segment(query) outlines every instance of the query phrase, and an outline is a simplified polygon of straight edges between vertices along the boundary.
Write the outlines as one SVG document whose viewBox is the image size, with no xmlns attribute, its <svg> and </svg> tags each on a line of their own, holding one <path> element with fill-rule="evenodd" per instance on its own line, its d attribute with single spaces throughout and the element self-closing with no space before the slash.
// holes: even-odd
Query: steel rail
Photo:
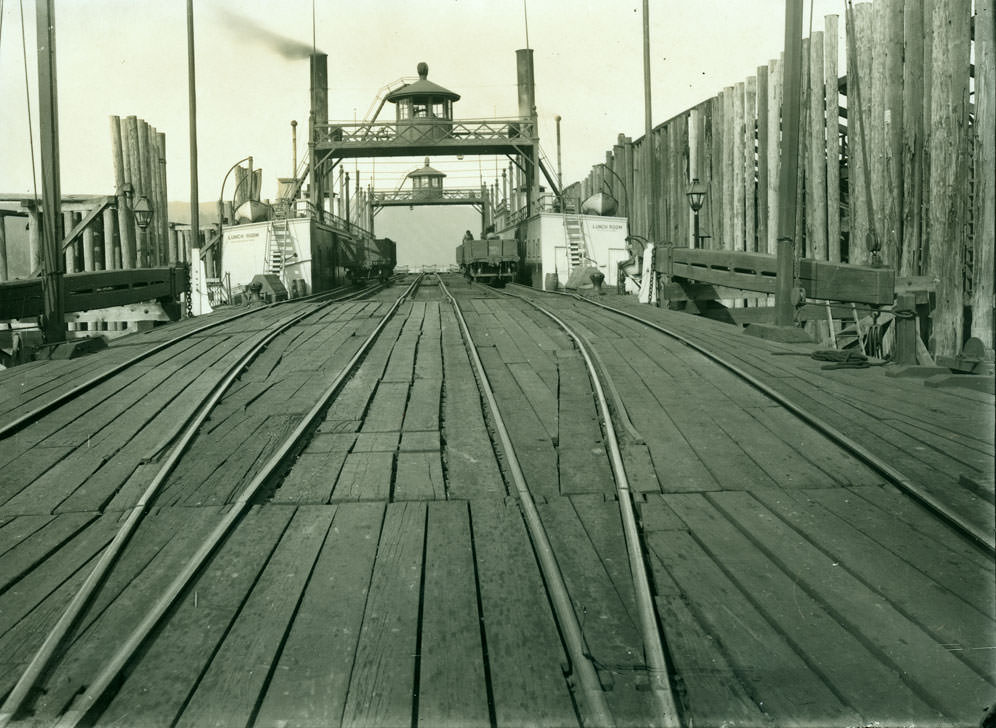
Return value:
<svg viewBox="0 0 996 728">
<path fill-rule="evenodd" d="M 90 684 L 84 694 L 78 697 L 57 724 L 61 728 L 72 728 L 83 719 L 206 560 L 240 517 L 253 497 L 281 464 L 342 385 L 402 303 L 417 287 L 421 280 L 421 275 L 400 296 L 294 430 L 243 490 L 236 501 L 198 548 L 143 620 Z M 133 531 L 161 484 L 172 470 L 216 403 L 249 361 L 280 333 L 320 310 L 314 309 L 295 317 L 267 335 L 233 366 L 223 381 L 214 388 L 177 442 L 159 471 L 101 556 L 97 564 L 45 640 L 0 710 L 0 728 L 5 728 L 14 717 L 67 632 L 78 617 Z"/>
<path fill-rule="evenodd" d="M 919 503 L 991 557 L 996 551 L 996 536 L 968 522 L 945 504 L 865 447 L 822 419 L 800 407 L 779 392 L 740 367 L 688 338 L 661 325 L 620 309 L 570 293 L 559 293 L 615 313 L 645 325 L 677 340 L 733 373 L 808 424 L 877 472 L 906 495 Z"/>
<path fill-rule="evenodd" d="M 658 623 L 643 550 L 633 508 L 632 493 L 625 470 L 614 425 L 599 373 L 590 355 L 584 339 L 551 311 L 522 296 L 502 291 L 502 295 L 513 297 L 533 307 L 554 321 L 575 343 L 583 357 L 596 394 L 610 452 L 610 458 L 615 478 L 619 507 L 629 559 L 651 687 L 661 713 L 662 725 L 672 728 L 680 725 L 679 713 L 669 675 L 670 671 L 663 643 L 662 631 Z"/>
<path fill-rule="evenodd" d="M 291 300 L 277 302 L 261 307 L 250 309 L 217 321 L 213 321 L 177 336 L 132 357 L 97 374 L 45 403 L 5 424 L 0 427 L 0 440 L 10 436 L 49 413 L 55 410 L 126 369 L 179 342 L 208 330 L 263 310 L 293 302 L 297 303 L 336 294 L 332 291 Z M 375 290 L 376 285 L 360 292 L 352 292 L 335 301 L 343 300 Z"/>
<path fill-rule="evenodd" d="M 577 674 L 580 695 L 587 710 L 586 722 L 592 726 L 609 727 L 616 724 L 606 702 L 603 690 L 591 660 L 585 651 L 582 633 L 565 583 L 531 494 L 528 488 L 492 389 L 459 305 L 437 274 L 440 288 L 452 305 L 460 325 L 466 347 L 477 371 L 481 390 L 487 400 L 516 490 L 556 617 L 571 662 Z"/>
</svg>

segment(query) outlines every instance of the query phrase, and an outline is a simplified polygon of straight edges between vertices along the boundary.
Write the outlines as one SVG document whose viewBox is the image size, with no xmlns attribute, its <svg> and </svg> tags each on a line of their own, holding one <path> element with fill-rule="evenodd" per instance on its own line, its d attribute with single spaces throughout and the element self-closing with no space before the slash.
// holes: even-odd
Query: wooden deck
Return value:
<svg viewBox="0 0 996 728">
<path fill-rule="evenodd" d="M 92 714 L 96 725 L 475 726 L 578 725 L 582 720 L 557 625 L 491 427 L 451 307 L 428 285 L 388 325 L 282 480 L 265 492 L 188 587 Z M 581 332 L 608 377 L 628 475 L 636 497 L 658 611 L 685 725 L 974 725 L 996 698 L 993 559 L 838 447 L 695 351 L 643 326 L 570 299 L 542 295 L 539 299 Z M 279 306 L 198 336 L 119 375 L 3 442 L 0 452 L 0 690 L 6 694 L 150 476 L 163 445 L 227 361 L 290 309 Z M 552 321 L 523 303 L 447 277 L 466 316 L 571 596 L 617 725 L 647 725 L 654 716 L 611 471 L 591 389 L 578 351 Z M 32 696 L 25 725 L 51 725 L 72 704 L 253 475 L 360 344 L 391 296 L 337 305 L 281 336 L 251 365 L 206 423 Z M 733 327 L 607 297 L 722 352 L 877 453 L 980 527 L 993 530 L 993 397 L 968 390 L 937 390 L 879 369 L 825 371 L 800 348 L 747 337 Z M 103 354 L 0 371 L 0 417 L 7 418 L 194 322 L 122 338 Z"/>
</svg>

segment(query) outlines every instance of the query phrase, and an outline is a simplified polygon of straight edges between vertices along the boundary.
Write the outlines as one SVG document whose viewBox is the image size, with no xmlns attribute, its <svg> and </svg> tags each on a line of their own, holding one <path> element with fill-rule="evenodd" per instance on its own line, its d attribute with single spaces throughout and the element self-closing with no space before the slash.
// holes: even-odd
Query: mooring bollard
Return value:
<svg viewBox="0 0 996 728">
<path fill-rule="evenodd" d="M 590 275 L 589 277 L 598 295 L 604 295 L 604 291 L 602 289 L 602 285 L 605 278 L 604 274 L 600 272 L 597 272 Z"/>
</svg>

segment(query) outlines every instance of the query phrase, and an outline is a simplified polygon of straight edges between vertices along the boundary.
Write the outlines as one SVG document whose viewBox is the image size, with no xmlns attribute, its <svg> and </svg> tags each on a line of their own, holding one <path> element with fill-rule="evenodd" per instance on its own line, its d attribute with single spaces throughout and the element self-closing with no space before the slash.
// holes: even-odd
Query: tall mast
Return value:
<svg viewBox="0 0 996 728">
<path fill-rule="evenodd" d="M 62 241 L 64 236 L 61 209 L 57 83 L 56 74 L 54 0 L 38 0 L 36 6 L 38 62 L 40 150 L 43 194 L 42 201 L 42 246 L 43 270 L 42 282 L 44 305 L 42 329 L 47 343 L 64 342 L 66 329 L 64 310 Z"/>
</svg>

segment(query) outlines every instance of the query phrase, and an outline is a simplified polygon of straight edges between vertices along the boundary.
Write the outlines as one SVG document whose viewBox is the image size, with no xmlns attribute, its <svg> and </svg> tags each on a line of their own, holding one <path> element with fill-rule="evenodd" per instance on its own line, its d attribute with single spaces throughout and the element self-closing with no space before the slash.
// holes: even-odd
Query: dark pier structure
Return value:
<svg viewBox="0 0 996 728">
<path fill-rule="evenodd" d="M 992 192 L 993 4 L 922 3 L 879 0 L 848 9 L 849 73 L 838 79 L 835 18 L 822 38 L 801 39 L 801 2 L 788 2 L 783 92 L 774 66 L 633 141 L 623 136 L 587 179 L 562 188 L 539 152 L 531 50 L 517 50 L 519 116 L 462 121 L 453 114 L 459 95 L 421 77 L 387 94 L 393 121 L 330 122 L 326 55 L 312 55 L 308 161 L 282 184 L 282 218 L 244 222 L 281 261 L 243 303 L 189 315 L 210 247 L 224 260 L 224 230 L 171 229 L 153 203 L 166 177 L 143 177 L 141 160 L 159 155 L 146 128 L 146 155 L 122 156 L 116 194 L 76 201 L 59 193 L 57 149 L 48 149 L 44 201 L 17 201 L 0 215 L 40 219 L 40 277 L 0 282 L 0 311 L 20 337 L 34 320 L 38 349 L 4 352 L 13 366 L 0 370 L 0 726 L 423 726 L 660 726 L 992 726 L 996 720 L 996 503 L 991 301 Z M 582 207 L 623 198 L 640 296 L 598 285 L 541 291 L 509 275 L 488 286 L 487 273 L 393 273 L 395 242 L 381 238 L 364 275 L 307 290 L 278 286 L 283 269 L 306 264 L 334 269 L 346 243 L 319 256 L 289 239 L 299 213 L 312 228 L 333 216 L 332 175 L 345 158 L 423 156 L 406 190 L 370 191 L 345 210 L 342 235 L 355 245 L 377 209 L 392 205 L 474 204 L 482 213 L 482 243 L 525 258 L 520 227 L 539 214 L 556 214 L 582 231 Z M 956 52 L 973 99 L 934 82 L 931 104 L 907 103 L 931 142 L 895 149 L 931 206 L 915 205 L 900 237 L 892 226 L 900 183 L 857 213 L 867 178 L 886 185 L 895 168 L 865 169 L 855 146 L 895 145 L 899 122 L 860 134 L 840 128 L 887 117 L 863 63 L 894 81 L 899 47 L 910 64 L 916 28 L 932 28 L 932 69 Z M 518 171 L 511 189 L 450 190 L 430 161 L 460 154 L 506 155 Z M 156 326 L 87 328 L 69 312 L 156 303 L 175 320 Z M 972 250 L 971 287 L 950 292 L 948 279 L 925 280 Z M 976 170 L 971 190 L 939 184 L 948 160 Z M 259 208 L 251 162 L 236 181 L 248 218 Z M 102 350 L 85 357 L 55 344 L 102 331 Z M 940 205 L 974 220 L 970 242 L 953 233 Z M 967 327 L 948 320 L 950 294 L 971 318 Z M 39 26 L 52 29 L 52 0 L 41 1 Z M 132 125 L 128 117 L 115 123 L 126 150 Z M 940 139 L 963 145 L 947 160 Z M 483 234 L 505 222 L 512 235 Z"/>
</svg>

